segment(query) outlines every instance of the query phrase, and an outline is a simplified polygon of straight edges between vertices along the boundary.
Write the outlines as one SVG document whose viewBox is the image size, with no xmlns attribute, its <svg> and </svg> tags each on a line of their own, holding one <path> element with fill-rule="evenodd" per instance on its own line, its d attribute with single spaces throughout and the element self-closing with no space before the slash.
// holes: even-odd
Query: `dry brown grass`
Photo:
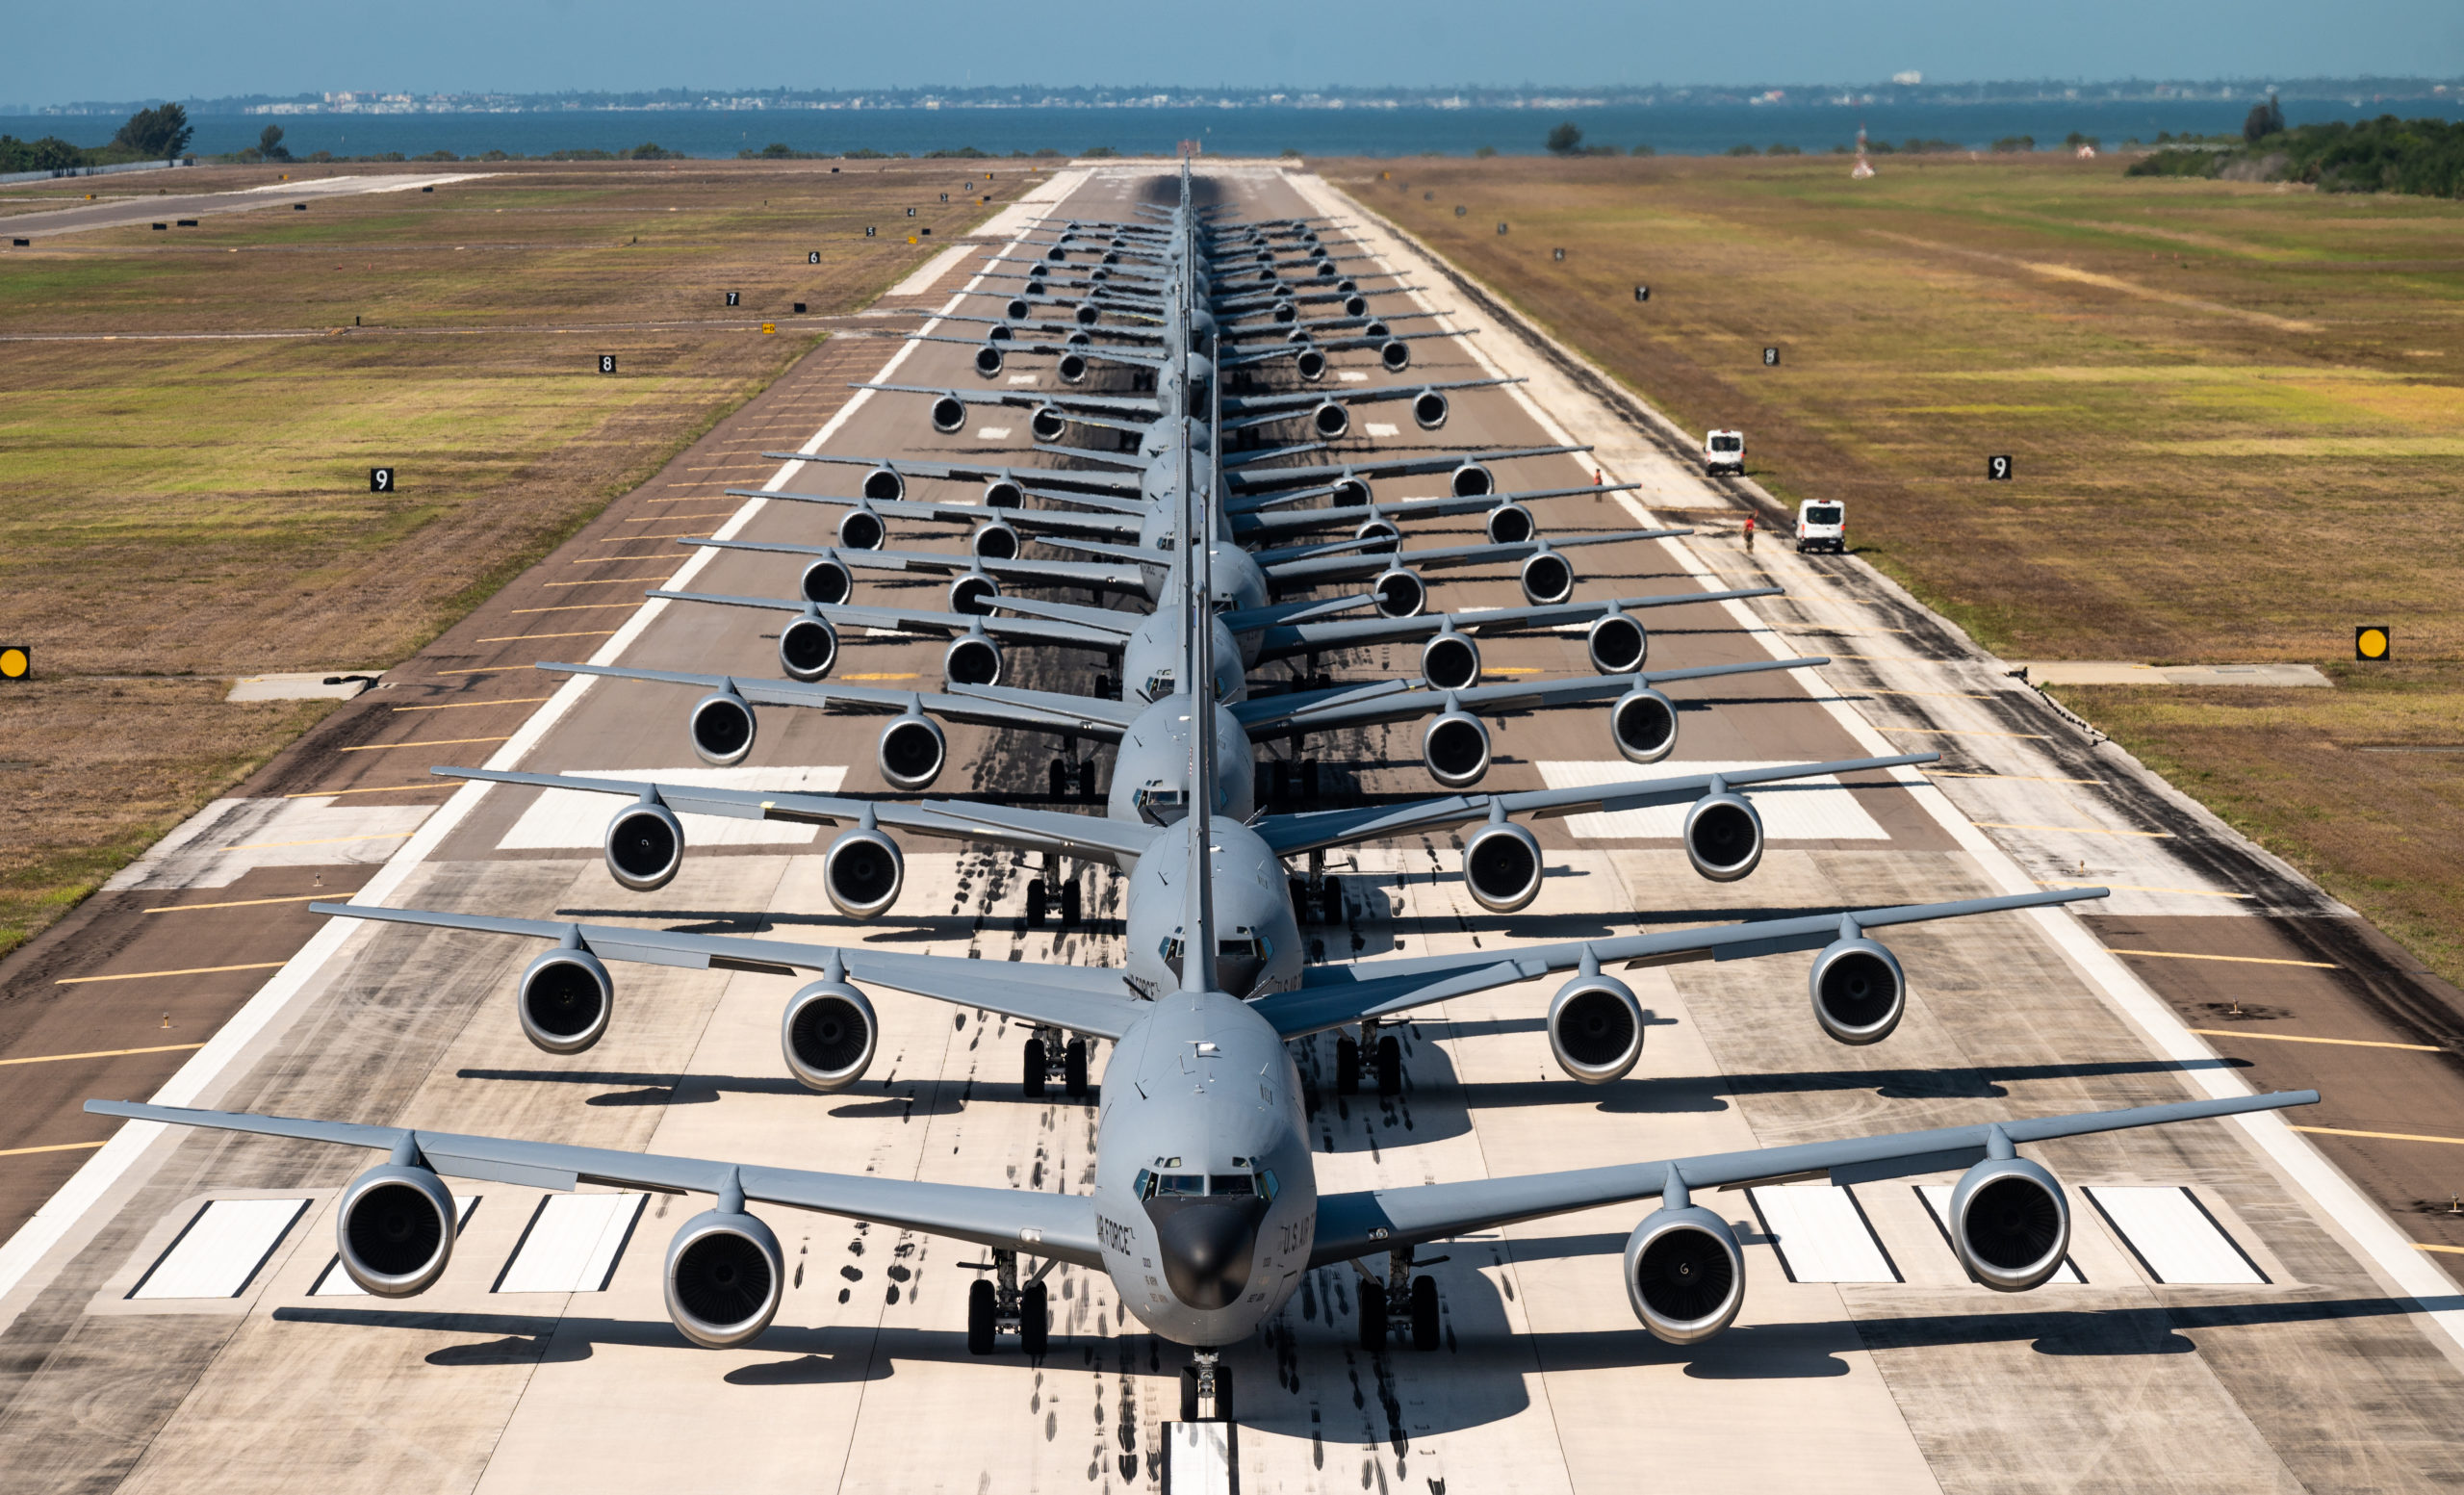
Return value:
<svg viewBox="0 0 2464 1495">
<path fill-rule="evenodd" d="M 2264 186 L 2124 178 L 2114 161 L 1882 158 L 1876 179 L 1854 183 L 1841 159 L 1379 163 L 1329 173 L 1688 425 L 1747 428 L 1758 479 L 1784 498 L 1844 497 L 1860 551 L 1997 650 L 2016 657 L 2312 662 L 2339 670 L 2337 691 L 2068 690 L 2072 703 L 2194 794 L 2378 919 L 2452 979 L 2464 979 L 2464 767 L 2452 754 L 2358 752 L 2364 744 L 2464 744 L 2464 590 L 2454 577 L 2464 520 L 2464 205 L 2417 198 L 2328 196 Z M 2354 625 L 2393 623 L 2400 665 L 2348 670 Z M 2017 481 L 1986 482 L 1987 456 L 2013 455 Z"/>
<path fill-rule="evenodd" d="M 771 380 L 820 336 L 788 314 L 797 299 L 818 316 L 859 308 L 934 250 L 905 245 L 907 205 L 946 237 L 988 210 L 937 200 L 957 164 L 828 171 L 826 164 L 511 167 L 496 177 L 422 193 L 321 200 L 310 210 L 211 218 L 171 244 L 142 227 L 76 236 L 0 258 L 0 336 L 14 338 L 0 360 L 0 642 L 32 646 L 40 682 L 10 690 L 0 739 L 0 952 L 42 926 L 144 844 L 302 731 L 321 710 L 223 704 L 229 677 L 278 670 L 379 670 L 404 657 Z M 390 464 L 401 475 L 396 493 L 369 494 L 366 470 Z M 620 357 L 618 377 L 594 372 L 600 352 Z"/>
</svg>

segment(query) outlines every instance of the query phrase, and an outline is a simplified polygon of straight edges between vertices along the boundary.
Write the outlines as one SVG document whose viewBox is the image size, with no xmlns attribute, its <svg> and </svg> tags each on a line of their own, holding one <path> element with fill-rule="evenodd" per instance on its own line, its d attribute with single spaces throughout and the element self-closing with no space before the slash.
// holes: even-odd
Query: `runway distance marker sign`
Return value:
<svg viewBox="0 0 2464 1495">
<path fill-rule="evenodd" d="M 1988 457 L 1988 480 L 2004 481 L 2012 480 L 2014 476 L 2013 459 L 2008 455 L 1992 455 Z"/>
<path fill-rule="evenodd" d="M 1765 347 L 1762 350 L 1762 364 L 1767 367 L 1775 367 L 1779 365 L 1781 360 L 1781 349 L 1777 347 Z"/>
<path fill-rule="evenodd" d="M 369 470 L 370 492 L 374 493 L 389 493 L 395 490 L 396 480 L 396 470 L 391 467 L 376 467 Z"/>
<path fill-rule="evenodd" d="M 603 354 L 598 356 L 597 362 L 598 372 L 603 374 L 615 374 L 618 369 L 617 356 L 612 354 Z"/>
<path fill-rule="evenodd" d="M 725 294 L 725 306 L 732 308 L 740 306 L 740 293 L 736 291 L 729 291 Z"/>
</svg>

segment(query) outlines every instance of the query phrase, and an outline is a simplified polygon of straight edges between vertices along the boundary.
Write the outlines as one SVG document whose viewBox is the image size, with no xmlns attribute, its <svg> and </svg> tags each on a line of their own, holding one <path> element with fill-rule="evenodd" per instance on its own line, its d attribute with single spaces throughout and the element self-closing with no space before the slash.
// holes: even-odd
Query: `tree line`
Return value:
<svg viewBox="0 0 2464 1495">
<path fill-rule="evenodd" d="M 181 104 L 167 102 L 158 108 L 141 110 L 132 116 L 106 145 L 83 148 L 58 136 L 45 136 L 31 142 L 0 134 L 0 172 L 68 169 L 77 168 L 180 158 L 194 134 Z"/>
</svg>

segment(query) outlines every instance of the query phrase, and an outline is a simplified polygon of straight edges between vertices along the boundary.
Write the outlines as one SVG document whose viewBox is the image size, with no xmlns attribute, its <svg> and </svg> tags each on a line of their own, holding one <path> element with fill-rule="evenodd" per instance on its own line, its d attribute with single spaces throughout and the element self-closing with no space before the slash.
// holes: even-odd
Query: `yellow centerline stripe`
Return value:
<svg viewBox="0 0 2464 1495">
<path fill-rule="evenodd" d="M 55 984 L 69 985 L 246 970 L 278 968 L 288 963 L 278 961 L 206 967 L 197 967 L 59 979 Z"/>
<path fill-rule="evenodd" d="M 639 541 L 655 541 L 660 540 L 703 537 L 700 531 L 686 531 L 674 534 L 623 536 L 603 538 L 595 543 L 631 543 Z M 572 564 L 585 564 L 600 563 L 595 561 L 577 561 Z M 693 517 L 699 516 L 654 516 L 661 518 Z"/>
<path fill-rule="evenodd" d="M 541 583 L 544 588 L 561 588 L 594 584 L 611 584 L 668 580 L 671 574 L 664 573 L 653 576 L 601 579 L 561 582 Z M 640 559 L 653 557 L 620 557 L 626 559 Z"/>
<path fill-rule="evenodd" d="M 509 735 L 459 739 L 439 739 L 379 744 L 370 744 L 340 748 L 339 752 L 377 751 L 400 748 L 494 743 L 511 740 Z"/>
<path fill-rule="evenodd" d="M 668 514 L 640 517 L 625 521 L 629 523 L 673 522 L 680 519 L 729 518 L 733 517 L 734 509 L 686 516 Z M 653 502 L 679 502 L 674 500 L 661 500 Z M 607 540 L 601 543 L 614 543 Z"/>
<path fill-rule="evenodd" d="M 309 839 L 275 843 L 249 843 L 229 845 L 220 849 L 231 851 L 265 849 L 280 849 L 304 846 L 347 843 L 365 839 L 389 838 L 407 838 L 416 833 L 407 831 L 400 833 L 374 833 L 338 838 Z"/>
<path fill-rule="evenodd" d="M 2456 1254 L 2464 1254 L 2464 1247 L 2426 1243 L 2413 1243 L 2416 1250 L 2433 1252 Z"/>
<path fill-rule="evenodd" d="M 2386 1140 L 2464 1146 L 2464 1138 L 2358 1130 L 2295 1124 L 2291 1129 L 2307 1133 L 2378 1140 Z"/>
<path fill-rule="evenodd" d="M 2192 1028 L 2192 1032 L 2199 1035 L 2349 1046 L 2357 1046 L 2427 1052 L 2444 1052 L 2443 1046 L 2404 1044 L 2380 1041 L 2366 1041 L 2236 1030 L 2218 1030 Z"/>
<path fill-rule="evenodd" d="M 1992 822 L 1971 822 L 1979 827 L 2080 834 L 2089 834 L 2149 838 L 2172 838 L 2173 833 L 2067 826 Z"/>
<path fill-rule="evenodd" d="M 0 1058 L 0 1066 L 10 1066 L 192 1050 L 205 1046 L 203 1042 L 189 1044 L 11 1058 Z"/>
<path fill-rule="evenodd" d="M 2340 968 L 2333 963 L 2329 963 L 2183 952 L 2173 952 L 2117 948 L 2111 948 L 2111 953 L 2155 958 L 2164 958 L 2319 968 Z"/>
<path fill-rule="evenodd" d="M 41 1146 L 4 1149 L 0 1149 L 0 1157 L 72 1150 L 99 1148 L 106 1144 L 99 1142 L 92 1142 Z"/>
<path fill-rule="evenodd" d="M 629 607 L 640 606 L 629 602 L 607 604 L 582 605 L 564 605 L 552 606 L 509 609 L 509 615 L 522 615 L 575 610 L 592 610 L 612 607 Z"/>
<path fill-rule="evenodd" d="M 551 699 L 547 697 L 534 698 L 515 698 L 503 700 L 442 704 L 438 705 L 395 707 L 391 709 L 397 712 L 426 711 L 520 704 L 539 704 Z M 537 636 L 597 636 L 593 635 L 552 635 Z"/>
<path fill-rule="evenodd" d="M 493 642 L 523 641 L 533 639 L 543 639 L 611 636 L 619 631 L 580 631 L 529 635 L 510 635 L 478 639 L 480 643 Z M 396 709 L 433 709 L 442 708 L 398 708 Z M 475 703 L 480 704 L 499 704 L 495 703 Z"/>
<path fill-rule="evenodd" d="M 329 900 L 337 896 L 336 892 L 320 892 L 304 895 L 204 903 L 186 905 L 167 905 L 141 911 L 146 914 L 229 908 Z"/>
</svg>

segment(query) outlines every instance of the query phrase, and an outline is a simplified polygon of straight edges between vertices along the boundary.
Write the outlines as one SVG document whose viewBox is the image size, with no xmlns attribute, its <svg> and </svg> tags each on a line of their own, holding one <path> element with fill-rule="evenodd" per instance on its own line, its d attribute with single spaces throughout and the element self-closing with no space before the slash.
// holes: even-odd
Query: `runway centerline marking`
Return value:
<svg viewBox="0 0 2464 1495">
<path fill-rule="evenodd" d="M 198 1043 L 10 1058 L 0 1058 L 0 1066 L 12 1066 L 192 1050 L 204 1047 L 204 1041 Z"/>
<path fill-rule="evenodd" d="M 2464 1146 L 2464 1138 L 2415 1134 L 2404 1134 L 2306 1125 L 2293 1125 L 2289 1129 L 2307 1133 L 2367 1139 Z"/>
<path fill-rule="evenodd" d="M 248 970 L 277 968 L 288 963 L 278 961 L 206 967 L 196 967 L 58 979 L 55 984 L 69 985 Z"/>
<path fill-rule="evenodd" d="M 2192 1028 L 2191 1032 L 2213 1037 L 2246 1038 L 2270 1041 L 2429 1052 L 2446 1052 L 2441 1045 L 2415 1044 L 2379 1041 L 2367 1041 L 2237 1030 L 2221 1030 Z"/>
<path fill-rule="evenodd" d="M 215 902 L 184 905 L 167 905 L 142 910 L 149 915 L 175 912 L 330 900 L 338 895 L 334 890 L 301 895 Z"/>
<path fill-rule="evenodd" d="M 539 703 L 551 698 L 512 698 L 503 700 L 439 704 L 435 705 L 396 707 L 391 709 L 397 712 L 426 711 Z M 594 634 L 526 635 L 543 637 L 571 636 L 598 636 Z"/>
<path fill-rule="evenodd" d="M 523 641 L 526 639 L 540 639 L 612 636 L 618 630 L 603 631 L 581 631 L 531 635 L 509 635 L 478 639 L 479 643 L 514 641 Z M 398 708 L 395 709 L 433 709 L 446 708 Z M 475 704 L 499 704 L 495 703 L 471 703 Z"/>
<path fill-rule="evenodd" d="M 0 1149 L 0 1157 L 73 1150 L 101 1148 L 105 1142 L 93 1142 L 49 1145 L 4 1149 Z"/>
<path fill-rule="evenodd" d="M 377 751 L 401 748 L 491 743 L 507 741 L 510 737 L 501 735 L 457 739 L 439 739 L 379 744 L 366 744 L 337 749 L 341 752 Z"/>
<path fill-rule="evenodd" d="M 2158 958 L 2163 958 L 2318 968 L 2341 968 L 2334 963 L 2185 952 L 2174 952 L 2109 947 L 2112 954 Z"/>
</svg>

